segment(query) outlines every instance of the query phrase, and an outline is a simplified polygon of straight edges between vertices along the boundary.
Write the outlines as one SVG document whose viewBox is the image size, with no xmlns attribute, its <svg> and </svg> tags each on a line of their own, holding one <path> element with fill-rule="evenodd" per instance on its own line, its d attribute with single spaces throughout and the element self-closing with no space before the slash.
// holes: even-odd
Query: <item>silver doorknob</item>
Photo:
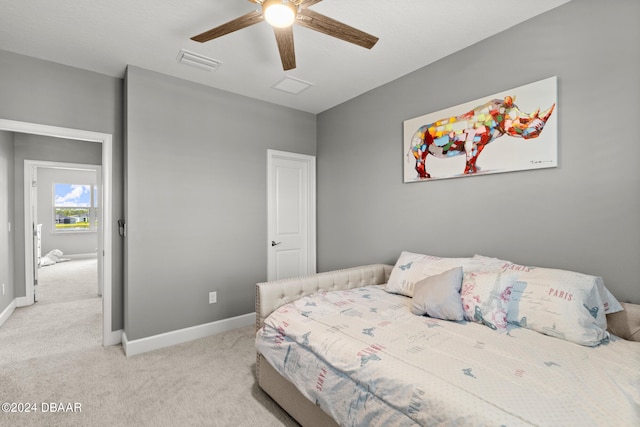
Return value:
<svg viewBox="0 0 640 427">
<path fill-rule="evenodd" d="M 272 240 L 271 243 L 272 248 L 274 246 L 276 246 L 282 243 L 283 242 L 276 242 Z"/>
</svg>

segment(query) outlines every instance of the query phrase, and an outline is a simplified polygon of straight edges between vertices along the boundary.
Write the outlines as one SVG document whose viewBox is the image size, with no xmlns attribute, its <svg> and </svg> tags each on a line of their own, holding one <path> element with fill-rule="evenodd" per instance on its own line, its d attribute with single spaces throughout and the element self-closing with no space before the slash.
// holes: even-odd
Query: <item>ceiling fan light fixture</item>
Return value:
<svg viewBox="0 0 640 427">
<path fill-rule="evenodd" d="M 263 14 L 266 21 L 275 28 L 285 28 L 291 26 L 295 20 L 297 12 L 296 6 L 288 0 L 265 0 L 262 4 Z"/>
</svg>

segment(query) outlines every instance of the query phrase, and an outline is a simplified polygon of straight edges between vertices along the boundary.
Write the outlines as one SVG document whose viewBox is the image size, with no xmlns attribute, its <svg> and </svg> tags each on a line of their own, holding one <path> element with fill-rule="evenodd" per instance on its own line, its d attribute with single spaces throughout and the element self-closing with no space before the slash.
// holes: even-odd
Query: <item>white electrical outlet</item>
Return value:
<svg viewBox="0 0 640 427">
<path fill-rule="evenodd" d="M 212 304 L 217 303 L 217 292 L 214 291 L 209 293 L 209 304 Z"/>
</svg>

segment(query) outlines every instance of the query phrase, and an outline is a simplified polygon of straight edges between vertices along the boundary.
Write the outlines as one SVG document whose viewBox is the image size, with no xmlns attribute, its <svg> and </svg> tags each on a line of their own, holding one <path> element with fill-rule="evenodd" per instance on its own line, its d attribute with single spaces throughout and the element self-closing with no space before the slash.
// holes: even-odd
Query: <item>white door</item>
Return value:
<svg viewBox="0 0 640 427">
<path fill-rule="evenodd" d="M 267 182 L 268 188 L 268 281 L 316 273 L 315 210 L 315 157 L 311 156 L 272 150 L 268 150 L 267 168 L 268 172 Z"/>
</svg>

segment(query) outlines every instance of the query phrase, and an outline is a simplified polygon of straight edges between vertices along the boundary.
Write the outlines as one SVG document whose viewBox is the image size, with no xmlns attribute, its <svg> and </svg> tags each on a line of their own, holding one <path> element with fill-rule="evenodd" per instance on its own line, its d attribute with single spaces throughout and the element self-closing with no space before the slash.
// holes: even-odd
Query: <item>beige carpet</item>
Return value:
<svg viewBox="0 0 640 427">
<path fill-rule="evenodd" d="M 37 412 L 23 413 L 0 413 L 0 425 L 24 426 L 298 426 L 295 422 L 256 385 L 254 374 L 255 360 L 252 326 L 167 348 L 127 358 L 121 346 L 101 347 L 101 300 L 96 296 L 95 269 L 90 268 L 95 259 L 69 261 L 40 269 L 39 302 L 32 306 L 17 309 L 11 317 L 0 329 L 0 402 L 30 403 Z M 81 408 L 81 412 L 52 413 L 50 403 L 61 404 Z M 61 270 L 71 271 L 73 279 L 59 280 Z"/>
<path fill-rule="evenodd" d="M 60 262 L 51 266 L 42 267 L 38 269 L 38 301 L 39 305 L 97 298 L 97 259 L 95 255 L 71 255 L 71 261 Z"/>
</svg>

